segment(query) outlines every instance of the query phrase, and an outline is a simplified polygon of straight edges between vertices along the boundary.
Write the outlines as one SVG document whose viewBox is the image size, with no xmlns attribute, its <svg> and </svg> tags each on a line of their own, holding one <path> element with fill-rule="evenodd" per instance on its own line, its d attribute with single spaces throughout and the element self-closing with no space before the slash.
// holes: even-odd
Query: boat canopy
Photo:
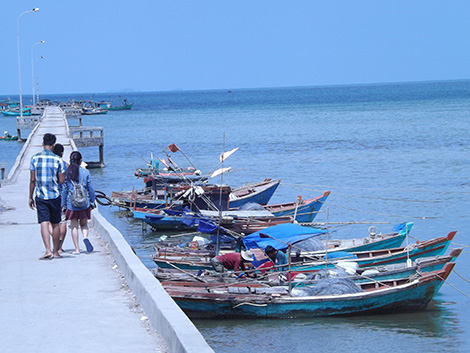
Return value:
<svg viewBox="0 0 470 353">
<path fill-rule="evenodd" d="M 260 247 L 264 250 L 266 246 L 270 245 L 279 250 L 285 251 L 289 245 L 286 244 L 293 244 L 306 239 L 326 233 L 326 231 L 309 227 L 300 226 L 299 224 L 286 223 L 263 229 L 263 230 L 250 234 L 243 239 L 246 248 L 249 249 L 256 247 Z M 266 235 L 270 237 L 262 237 L 261 234 Z"/>
</svg>

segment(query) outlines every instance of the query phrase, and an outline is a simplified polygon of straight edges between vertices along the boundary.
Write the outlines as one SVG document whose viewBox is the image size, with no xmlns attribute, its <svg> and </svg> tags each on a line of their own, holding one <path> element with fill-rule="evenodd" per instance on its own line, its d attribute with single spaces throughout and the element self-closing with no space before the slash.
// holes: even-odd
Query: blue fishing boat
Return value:
<svg viewBox="0 0 470 353">
<path fill-rule="evenodd" d="M 95 107 L 101 108 L 103 110 L 113 110 L 117 111 L 122 110 L 128 110 L 132 109 L 134 103 L 128 103 L 126 99 L 123 99 L 122 103 L 119 105 L 112 105 L 112 101 L 105 101 L 95 102 Z"/>
<path fill-rule="evenodd" d="M 267 210 L 272 213 L 276 217 L 282 217 L 289 216 L 293 217 L 294 221 L 301 223 L 311 223 L 317 215 L 324 204 L 326 200 L 330 194 L 330 191 L 325 191 L 321 196 L 311 199 L 304 200 L 299 196 L 297 202 L 268 205 L 262 206 Z"/>
<path fill-rule="evenodd" d="M 425 309 L 438 291 L 443 282 L 447 279 L 456 264 L 451 262 L 446 264 L 441 271 L 429 272 L 399 280 L 363 283 L 354 285 L 354 292 L 349 292 L 337 294 L 326 294 L 331 281 L 322 287 L 318 284 L 307 291 L 303 288 L 274 287 L 256 283 L 251 284 L 245 283 L 227 285 L 189 282 L 189 283 L 162 282 L 163 287 L 186 314 L 192 318 L 296 318 L 343 315 L 408 312 L 412 312 Z"/>
<path fill-rule="evenodd" d="M 202 232 L 206 231 L 203 229 L 198 229 L 200 220 L 211 221 L 215 224 L 218 224 L 221 215 L 222 226 L 230 230 L 246 234 L 250 234 L 259 230 L 277 224 L 292 223 L 295 217 L 298 222 L 300 220 L 305 223 L 311 223 L 319 212 L 330 192 L 327 191 L 317 198 L 306 200 L 299 199 L 298 201 L 289 203 L 263 206 L 259 205 L 259 208 L 245 210 L 243 206 L 238 209 L 223 210 L 221 214 L 217 211 L 206 210 L 205 203 L 199 202 L 195 200 L 198 212 L 189 210 L 183 211 L 181 206 L 176 205 L 169 209 L 161 207 L 159 208 L 151 208 L 133 207 L 133 214 L 134 218 L 139 219 L 148 224 L 156 230 L 182 229 L 184 230 L 197 229 Z M 221 195 L 217 188 L 209 194 L 217 196 Z M 218 200 L 213 199 L 213 203 L 217 205 Z"/>
<path fill-rule="evenodd" d="M 19 108 L 13 108 L 15 109 L 2 110 L 2 114 L 5 116 L 21 116 Z M 32 115 L 31 110 L 31 108 L 23 108 L 23 116 L 30 116 Z"/>
<path fill-rule="evenodd" d="M 339 262 L 356 264 L 359 268 L 375 266 L 381 266 L 415 260 L 416 258 L 442 255 L 445 253 L 457 231 L 453 231 L 446 236 L 412 244 L 405 247 L 401 247 L 357 252 L 333 252 L 325 254 L 324 258 L 327 262 L 327 267 L 332 268 Z M 292 266 L 299 269 L 320 269 L 325 267 L 325 262 L 317 263 L 312 263 L 312 258 L 308 253 L 300 254 L 296 254 L 292 256 Z"/>
<path fill-rule="evenodd" d="M 265 229 L 246 236 L 243 239 L 244 244 L 247 249 L 260 248 L 264 250 L 266 246 L 270 245 L 276 249 L 283 251 L 287 251 L 289 243 L 293 246 L 292 253 L 299 253 L 295 256 L 306 256 L 319 258 L 325 256 L 326 250 L 330 256 L 334 253 L 346 252 L 350 253 L 355 252 L 376 250 L 399 247 L 410 232 L 414 222 L 408 222 L 397 225 L 391 233 L 382 234 L 377 232 L 377 227 L 370 227 L 368 237 L 348 239 L 322 239 L 320 245 L 318 242 L 312 245 L 309 241 L 312 237 L 325 234 L 325 232 L 318 233 L 317 229 L 296 224 L 283 224 Z"/>
<path fill-rule="evenodd" d="M 362 268 L 351 271 L 352 267 L 343 268 L 340 263 L 335 269 L 326 270 L 312 270 L 284 272 L 276 278 L 272 275 L 280 274 L 280 272 L 276 271 L 273 263 L 263 268 L 262 274 L 258 274 L 255 278 L 244 278 L 244 282 L 268 283 L 271 285 L 287 285 L 287 278 L 291 278 L 291 285 L 295 287 L 309 285 L 315 285 L 321 279 L 327 277 L 346 277 L 352 280 L 356 283 L 364 283 L 372 281 L 380 281 L 396 279 L 400 279 L 412 276 L 418 272 L 429 272 L 442 270 L 447 262 L 456 262 L 463 249 L 461 248 L 455 248 L 450 251 L 449 255 L 418 258 L 410 264 L 406 262 L 382 266 L 375 266 Z M 172 266 L 171 268 L 164 268 L 158 267 L 154 272 L 155 277 L 161 281 L 169 282 L 172 281 L 188 281 L 228 283 L 239 283 L 239 279 L 235 279 L 229 276 L 221 277 L 220 274 L 209 272 L 202 274 L 198 271 L 184 270 Z M 184 250 L 178 247 L 171 247 L 174 255 L 177 251 L 183 252 Z M 191 249 L 194 256 L 202 253 L 199 250 Z M 156 244 L 155 247 L 160 253 L 164 251 L 161 246 Z"/>
<path fill-rule="evenodd" d="M 267 205 L 270 200 L 280 184 L 281 180 L 272 180 L 268 178 L 259 183 L 247 183 L 240 187 L 232 189 L 232 191 L 229 196 L 229 202 L 228 209 L 236 209 L 242 206 L 247 203 L 255 203 L 261 205 Z"/>
<path fill-rule="evenodd" d="M 129 208 L 140 208 L 148 210 L 166 208 L 170 207 L 176 208 L 172 205 L 184 199 L 183 195 L 187 192 L 189 196 L 194 195 L 195 199 L 192 201 L 197 204 L 197 209 L 208 209 L 209 205 L 191 191 L 202 190 L 220 210 L 224 210 L 233 209 L 237 205 L 242 205 L 246 203 L 255 203 L 264 204 L 268 203 L 281 180 L 276 180 L 266 179 L 261 182 L 252 183 L 241 187 L 233 188 L 227 186 L 205 185 L 194 185 L 192 186 L 178 183 L 174 184 L 169 182 L 154 184 L 150 187 L 143 190 L 133 191 L 113 191 L 111 197 L 114 204 Z M 159 178 L 179 178 L 177 181 L 181 182 L 185 178 L 178 173 L 169 173 L 165 174 L 159 174 Z M 196 176 L 202 181 L 207 179 L 200 176 Z M 319 207 L 315 204 L 308 207 Z"/>
<path fill-rule="evenodd" d="M 442 237 L 409 245 L 405 247 L 401 247 L 377 250 L 354 252 L 350 252 L 342 251 L 311 255 L 308 252 L 300 253 L 292 251 L 290 259 L 291 263 L 291 270 L 298 271 L 315 270 L 329 268 L 334 269 L 339 262 L 345 264 L 349 263 L 358 268 L 362 268 L 374 266 L 382 266 L 399 263 L 406 262 L 408 259 L 412 261 L 419 258 L 424 257 L 443 255 L 446 251 L 456 233 L 455 231 L 449 233 L 446 237 Z M 166 253 L 162 255 L 156 253 L 153 258 L 157 265 L 164 267 L 170 267 L 169 262 L 182 269 L 204 270 L 212 268 L 210 261 L 211 256 L 190 256 L 182 255 L 168 256 Z M 267 260 L 262 249 L 256 248 L 250 248 L 258 262 L 254 262 L 255 267 Z M 318 230 L 320 234 L 323 232 Z"/>
</svg>

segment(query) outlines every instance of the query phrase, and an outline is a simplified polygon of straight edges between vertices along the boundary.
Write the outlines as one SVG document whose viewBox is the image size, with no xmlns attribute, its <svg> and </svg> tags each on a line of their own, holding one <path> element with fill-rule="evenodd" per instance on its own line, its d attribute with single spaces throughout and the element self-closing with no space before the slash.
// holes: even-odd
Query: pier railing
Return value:
<svg viewBox="0 0 470 353">
<path fill-rule="evenodd" d="M 72 107 L 63 107 L 62 110 L 63 110 L 69 126 L 82 126 L 82 120 L 81 109 Z M 71 124 L 72 120 L 77 122 L 75 124 Z"/>
<path fill-rule="evenodd" d="M 69 126 L 69 137 L 71 137 L 78 148 L 87 147 L 98 146 L 99 150 L 99 162 L 87 162 L 89 168 L 102 168 L 105 166 L 104 161 L 104 131 L 103 127 L 86 127 L 80 126 L 76 127 L 72 126 Z"/>
<path fill-rule="evenodd" d="M 0 163 L 0 184 L 1 186 L 1 181 L 6 179 L 6 163 Z"/>
<path fill-rule="evenodd" d="M 77 147 L 82 147 L 99 146 L 104 145 L 104 131 L 103 127 L 88 127 L 80 126 L 76 127 L 72 126 L 69 126 L 70 135 L 73 139 Z"/>
<path fill-rule="evenodd" d="M 40 116 L 24 116 L 22 117 L 18 117 L 17 120 L 17 129 L 20 129 L 31 130 L 36 126 L 40 119 Z"/>
</svg>

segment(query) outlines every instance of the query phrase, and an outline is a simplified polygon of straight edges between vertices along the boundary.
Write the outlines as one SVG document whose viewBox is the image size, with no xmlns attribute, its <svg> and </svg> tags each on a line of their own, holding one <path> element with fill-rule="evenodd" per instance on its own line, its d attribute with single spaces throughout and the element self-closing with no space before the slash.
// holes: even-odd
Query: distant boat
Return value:
<svg viewBox="0 0 470 353">
<path fill-rule="evenodd" d="M 126 99 L 124 99 L 121 105 L 115 105 L 114 107 L 110 101 L 105 101 L 95 102 L 95 107 L 98 107 L 104 110 L 128 110 L 132 109 L 134 103 L 128 103 Z"/>
<path fill-rule="evenodd" d="M 2 111 L 2 114 L 5 116 L 21 116 L 20 111 L 18 108 L 16 109 L 10 109 Z M 30 116 L 32 115 L 31 110 L 31 108 L 23 108 L 23 116 Z"/>
<path fill-rule="evenodd" d="M 9 135 L 11 136 L 0 136 L 0 141 L 16 141 L 18 140 L 18 136 L 13 136 Z"/>
<path fill-rule="evenodd" d="M 94 115 L 107 114 L 107 110 L 105 110 L 101 108 L 97 108 L 83 107 L 81 113 L 83 115 Z"/>
<path fill-rule="evenodd" d="M 2 111 L 16 108 L 19 104 L 18 102 L 13 100 L 7 99 L 8 100 L 4 100 L 0 101 L 0 111 Z"/>
</svg>

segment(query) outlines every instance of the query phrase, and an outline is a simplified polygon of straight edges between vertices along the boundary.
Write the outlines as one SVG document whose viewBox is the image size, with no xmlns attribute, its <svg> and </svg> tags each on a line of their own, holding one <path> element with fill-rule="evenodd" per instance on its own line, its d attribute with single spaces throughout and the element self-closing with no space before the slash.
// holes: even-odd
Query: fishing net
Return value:
<svg viewBox="0 0 470 353">
<path fill-rule="evenodd" d="M 330 277 L 346 277 L 350 276 L 346 270 L 342 268 L 338 267 L 339 268 L 324 270 L 326 269 L 322 269 L 314 272 L 305 272 L 297 274 L 294 278 L 295 281 L 300 283 L 302 286 L 302 282 L 309 282 L 314 280 L 318 281 L 318 280 Z"/>
<path fill-rule="evenodd" d="M 243 205 L 238 209 L 241 210 L 264 210 L 264 209 L 260 204 L 256 203 L 247 203 Z"/>
<path fill-rule="evenodd" d="M 316 251 L 325 250 L 325 247 L 321 240 L 317 238 L 312 237 L 295 243 L 296 250 L 299 249 L 309 252 L 310 251 Z"/>
<path fill-rule="evenodd" d="M 305 296 L 339 295 L 355 293 L 362 292 L 362 289 L 354 283 L 351 279 L 340 277 L 330 277 L 321 280 L 313 286 L 307 286 L 297 287 L 292 289 L 292 296 L 300 297 Z"/>
</svg>

